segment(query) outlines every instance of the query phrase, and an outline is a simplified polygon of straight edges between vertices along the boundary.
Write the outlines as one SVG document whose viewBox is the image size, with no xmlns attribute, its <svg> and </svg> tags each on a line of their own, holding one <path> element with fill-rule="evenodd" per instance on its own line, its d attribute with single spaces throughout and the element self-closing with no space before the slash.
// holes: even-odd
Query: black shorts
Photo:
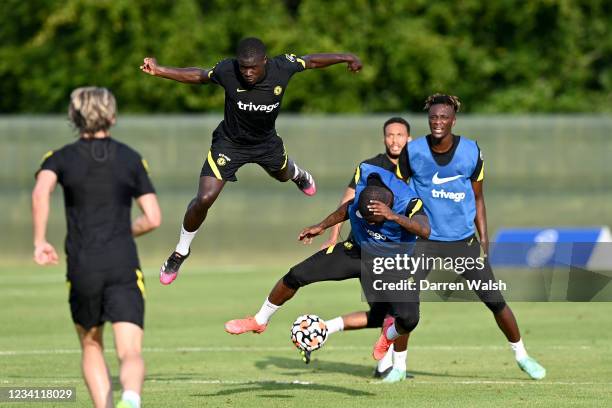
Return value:
<svg viewBox="0 0 612 408">
<path fill-rule="evenodd" d="M 291 268 L 289 272 L 284 276 L 283 281 L 285 285 L 293 289 L 297 289 L 303 286 L 318 282 L 329 281 L 341 281 L 351 279 L 361 279 L 361 249 L 350 240 L 339 243 L 331 247 L 319 251 L 300 263 Z M 368 327 L 381 327 L 385 317 L 393 312 L 391 303 L 385 302 L 369 302 L 370 310 L 368 313 Z"/>
<path fill-rule="evenodd" d="M 105 321 L 116 322 L 130 322 L 144 328 L 144 300 L 145 294 L 144 277 L 139 268 L 120 267 L 100 268 L 93 266 L 89 268 L 68 267 L 67 282 L 69 289 L 69 301 L 73 322 L 82 326 L 88 330 L 95 326 L 102 325 Z"/>
<path fill-rule="evenodd" d="M 475 235 L 462 240 L 447 242 L 418 239 L 415 248 L 415 255 L 427 258 L 451 258 L 456 260 L 458 258 L 468 258 L 475 259 L 481 257 L 481 248 L 480 243 Z M 474 265 L 470 268 L 466 267 L 462 273 L 458 273 L 461 277 L 467 281 L 494 281 L 495 279 L 491 266 L 487 258 L 484 258 L 483 268 L 479 268 Z M 497 290 L 486 291 L 474 290 L 477 296 L 494 312 L 501 310 L 505 304 L 504 298 L 501 292 Z M 426 278 L 431 270 L 421 268 L 414 275 L 416 282 Z"/>
<path fill-rule="evenodd" d="M 283 279 L 284 284 L 294 290 L 312 283 L 326 281 L 340 281 L 354 278 L 359 279 L 361 274 L 361 250 L 350 241 L 344 241 L 328 248 L 319 251 L 300 263 L 292 267 Z"/>
<path fill-rule="evenodd" d="M 276 136 L 260 144 L 252 145 L 242 145 L 234 143 L 228 139 L 219 130 L 213 133 L 212 145 L 201 170 L 200 177 L 205 176 L 215 177 L 220 180 L 233 181 L 237 181 L 236 173 L 240 167 L 248 163 L 255 163 L 259 165 L 269 173 L 278 172 L 286 167 L 288 159 L 282 139 Z"/>
</svg>

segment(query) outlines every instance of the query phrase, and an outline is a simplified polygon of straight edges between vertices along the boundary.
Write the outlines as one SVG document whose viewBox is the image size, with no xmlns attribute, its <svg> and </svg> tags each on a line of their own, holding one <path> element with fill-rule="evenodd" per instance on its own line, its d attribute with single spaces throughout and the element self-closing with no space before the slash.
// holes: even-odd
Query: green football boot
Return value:
<svg viewBox="0 0 612 408">
<path fill-rule="evenodd" d="M 518 365 L 522 371 L 526 372 L 532 379 L 537 380 L 543 379 L 546 375 L 546 371 L 544 367 L 543 367 L 534 359 L 528 356 L 518 361 L 517 360 Z"/>
</svg>

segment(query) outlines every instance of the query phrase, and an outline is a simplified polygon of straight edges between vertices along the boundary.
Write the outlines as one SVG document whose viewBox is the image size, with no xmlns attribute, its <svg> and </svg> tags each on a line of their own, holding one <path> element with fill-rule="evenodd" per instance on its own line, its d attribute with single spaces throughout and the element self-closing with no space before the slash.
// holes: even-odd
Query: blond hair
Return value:
<svg viewBox="0 0 612 408">
<path fill-rule="evenodd" d="M 74 90 L 71 94 L 68 112 L 69 120 L 80 133 L 90 134 L 98 131 L 107 130 L 113 125 L 116 113 L 116 99 L 107 88 L 91 87 L 81 87 Z"/>
</svg>

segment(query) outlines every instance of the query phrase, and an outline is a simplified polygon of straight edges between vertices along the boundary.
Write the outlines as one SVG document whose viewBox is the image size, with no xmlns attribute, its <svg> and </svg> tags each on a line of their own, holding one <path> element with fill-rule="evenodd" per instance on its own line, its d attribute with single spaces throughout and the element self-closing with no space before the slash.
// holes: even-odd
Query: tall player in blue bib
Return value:
<svg viewBox="0 0 612 408">
<path fill-rule="evenodd" d="M 481 246 L 484 252 L 484 268 L 472 267 L 465 270 L 460 276 L 469 281 L 493 281 L 494 276 L 486 257 L 488 253 L 488 239 L 486 213 L 483 191 L 484 170 L 482 154 L 476 142 L 452 133 L 460 103 L 456 96 L 434 94 L 426 100 L 425 108 L 428 112 L 430 134 L 414 141 L 404 148 L 398 163 L 397 174 L 403 178 L 410 178 L 418 195 L 422 199 L 431 229 L 429 240 L 423 247 L 423 256 L 430 258 L 453 258 L 476 259 L 481 256 Z M 545 378 L 545 369 L 532 358 L 527 355 L 515 317 L 499 291 L 475 290 L 478 296 L 492 312 L 498 325 L 510 343 L 519 367 L 534 379 Z M 394 325 L 387 329 L 375 346 L 375 358 L 397 336 L 404 331 Z M 425 279 L 430 270 L 420 270 L 417 274 L 418 279 Z M 476 229 L 480 238 L 480 244 L 475 234 Z"/>
<path fill-rule="evenodd" d="M 309 244 L 316 237 L 332 226 L 349 219 L 352 231 L 351 235 L 346 241 L 321 250 L 289 270 L 287 274 L 277 282 L 260 309 L 254 317 L 232 320 L 225 324 L 226 331 L 232 334 L 241 334 L 247 332 L 262 333 L 266 328 L 269 320 L 279 307 L 294 296 L 299 288 L 319 281 L 339 281 L 354 278 L 360 279 L 361 273 L 361 246 L 366 243 L 375 245 L 396 242 L 414 242 L 417 236 L 425 238 L 429 237 L 429 225 L 426 217 L 422 210 L 422 204 L 412 187 L 396 177 L 393 173 L 378 166 L 362 163 L 358 168 L 355 199 L 343 204 L 335 211 L 319 223 L 303 230 L 298 239 Z M 381 327 L 384 317 L 391 312 L 396 316 L 396 320 L 412 331 L 418 321 L 418 314 L 412 309 L 413 303 L 384 304 L 372 303 L 366 321 L 355 327 L 335 327 L 328 324 L 329 332 L 370 327 Z"/>
</svg>

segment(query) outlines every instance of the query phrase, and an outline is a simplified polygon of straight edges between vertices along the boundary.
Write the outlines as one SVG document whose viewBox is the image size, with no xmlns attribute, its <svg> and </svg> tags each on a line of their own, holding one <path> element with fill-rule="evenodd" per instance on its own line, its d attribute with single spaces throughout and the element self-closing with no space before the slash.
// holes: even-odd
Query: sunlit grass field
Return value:
<svg viewBox="0 0 612 408">
<path fill-rule="evenodd" d="M 171 286 L 163 287 L 157 282 L 155 266 L 144 268 L 147 279 L 147 303 L 144 356 L 148 367 L 142 402 L 148 407 L 230 407 L 350 406 L 359 407 L 421 406 L 607 406 L 612 400 L 612 306 L 608 303 L 512 303 L 529 352 L 548 369 L 547 379 L 538 382 L 530 380 L 517 367 L 507 344 L 485 307 L 477 303 L 426 303 L 422 305 L 421 322 L 412 337 L 408 357 L 408 368 L 416 377 L 399 384 L 383 385 L 371 378 L 374 363 L 371 357 L 371 347 L 378 334 L 374 329 L 332 335 L 321 350 L 314 353 L 311 365 L 303 365 L 289 339 L 290 324 L 301 313 L 315 313 L 326 319 L 367 307 L 361 302 L 358 282 L 338 282 L 318 284 L 305 288 L 275 315 L 267 331 L 260 335 L 229 336 L 222 328 L 226 320 L 255 313 L 272 284 L 285 272 L 285 268 L 254 269 L 247 267 L 210 268 L 199 262 L 191 262 Z M 78 342 L 70 321 L 63 267 L 42 268 L 26 266 L 19 268 L 0 268 L 3 284 L 0 290 L 0 386 L 76 386 L 77 404 L 63 403 L 54 406 L 91 406 L 80 375 Z M 107 357 L 116 381 L 117 368 L 110 331 L 107 326 Z M 12 404 L 7 406 L 31 406 L 27 404 Z M 39 407 L 55 405 L 38 403 Z"/>
<path fill-rule="evenodd" d="M 148 372 L 143 395 L 144 407 L 261 407 L 540 406 L 608 406 L 612 404 L 612 303 L 512 303 L 529 352 L 549 370 L 544 381 L 531 381 L 517 367 L 509 348 L 486 308 L 479 303 L 423 303 L 420 323 L 411 339 L 407 367 L 416 377 L 400 384 L 383 385 L 370 378 L 374 367 L 370 349 L 378 334 L 375 330 L 342 333 L 332 336 L 307 367 L 302 363 L 289 339 L 289 326 L 299 314 L 314 313 L 326 319 L 368 307 L 361 300 L 358 282 L 324 283 L 307 287 L 277 313 L 263 335 L 230 336 L 223 331 L 224 321 L 255 313 L 279 276 L 319 247 L 298 245 L 295 239 L 301 228 L 319 221 L 335 208 L 357 163 L 383 151 L 381 125 L 390 115 L 364 116 L 280 116 L 277 126 L 290 156 L 316 176 L 318 189 L 316 197 L 306 198 L 290 183 L 277 183 L 255 165 L 246 166 L 238 172 L 239 183 L 228 183 L 192 246 L 193 253 L 177 281 L 167 288 L 157 282 L 156 270 L 174 246 L 185 207 L 195 192 L 202 161 L 210 146 L 210 135 L 221 116 L 121 116 L 112 136 L 131 145 L 147 157 L 165 219 L 160 229 L 137 240 L 147 280 L 147 310 L 144 354 Z M 0 220 L 2 256 L 0 267 L 0 386 L 77 386 L 77 403 L 56 406 L 91 406 L 80 374 L 78 342 L 69 315 L 64 266 L 37 269 L 31 262 L 30 192 L 41 155 L 74 140 L 64 117 L 0 117 Z M 455 132 L 477 139 L 485 155 L 485 193 L 491 239 L 499 228 L 612 225 L 612 189 L 608 178 L 612 171 L 612 118 L 599 116 L 458 116 Z M 47 237 L 61 251 L 65 227 L 61 192 L 55 192 Z M 408 114 L 415 137 L 427 132 L 425 114 Z M 118 375 L 109 329 L 106 342 L 112 373 Z M 54 406 L 49 404 L 4 404 L 0 406 Z"/>
</svg>

